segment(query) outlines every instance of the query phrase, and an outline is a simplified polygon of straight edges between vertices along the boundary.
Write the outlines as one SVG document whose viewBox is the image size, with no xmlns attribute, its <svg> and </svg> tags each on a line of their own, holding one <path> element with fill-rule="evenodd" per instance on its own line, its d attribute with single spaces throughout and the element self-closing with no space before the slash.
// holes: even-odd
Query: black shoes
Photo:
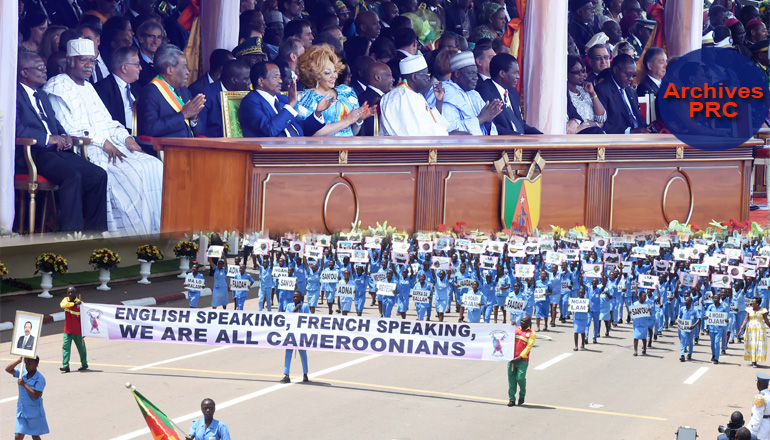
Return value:
<svg viewBox="0 0 770 440">
<path fill-rule="evenodd" d="M 511 400 L 510 400 L 507 405 L 509 407 L 511 407 L 515 406 L 515 401 Z"/>
<path fill-rule="evenodd" d="M 683 354 L 681 357 L 680 355 L 680 362 L 685 362 L 685 358 Z"/>
<path fill-rule="evenodd" d="M 67 373 L 70 372 L 70 368 L 68 367 L 60 367 L 60 371 L 65 372 L 63 373 Z"/>
<path fill-rule="evenodd" d="M 520 406 L 523 405 L 525 401 L 524 397 L 520 397 L 518 400 L 518 403 L 516 403 Z"/>
<path fill-rule="evenodd" d="M 78 368 L 78 371 L 84 371 L 88 370 L 88 366 L 80 366 L 82 367 Z"/>
<path fill-rule="evenodd" d="M 289 376 L 288 375 L 284 375 L 284 376 L 280 381 L 280 383 L 285 384 L 290 383 L 291 381 Z"/>
<path fill-rule="evenodd" d="M 303 374 L 303 382 L 305 383 L 309 382 L 309 378 L 308 378 L 307 374 Z"/>
</svg>

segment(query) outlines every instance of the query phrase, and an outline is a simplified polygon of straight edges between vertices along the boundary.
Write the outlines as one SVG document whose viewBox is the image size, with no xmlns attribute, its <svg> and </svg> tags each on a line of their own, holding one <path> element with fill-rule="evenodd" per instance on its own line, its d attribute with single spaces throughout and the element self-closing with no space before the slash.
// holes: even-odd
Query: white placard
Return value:
<svg viewBox="0 0 770 440">
<path fill-rule="evenodd" d="M 327 235 L 320 235 L 316 237 L 316 244 L 319 246 L 325 247 L 329 247 L 331 244 L 331 237 Z"/>
<path fill-rule="evenodd" d="M 352 253 L 354 243 L 351 241 L 338 241 L 337 244 L 337 252 L 340 254 L 348 254 Z"/>
<path fill-rule="evenodd" d="M 594 264 L 584 263 L 583 266 L 583 276 L 589 278 L 600 278 L 602 275 L 603 264 Z"/>
<path fill-rule="evenodd" d="M 432 253 L 433 251 L 433 241 L 429 240 L 418 240 L 418 252 L 421 253 Z"/>
<path fill-rule="evenodd" d="M 365 239 L 365 243 L 364 247 L 366 248 L 373 249 L 380 249 L 383 239 L 383 237 L 377 236 L 375 237 L 366 237 Z"/>
<path fill-rule="evenodd" d="M 731 286 L 732 280 L 730 276 L 725 274 L 712 274 L 711 279 L 711 286 L 715 288 L 730 288 Z"/>
<path fill-rule="evenodd" d="M 410 257 L 408 253 L 404 252 L 393 252 L 391 255 L 391 260 L 393 264 L 398 265 L 405 265 L 409 263 L 409 261 Z"/>
<path fill-rule="evenodd" d="M 470 246 L 470 241 L 466 239 L 457 239 L 455 243 L 455 249 L 459 251 L 468 251 Z"/>
<path fill-rule="evenodd" d="M 206 258 L 221 258 L 224 252 L 224 246 L 213 245 L 208 247 L 206 254 Z"/>
<path fill-rule="evenodd" d="M 201 278 L 186 278 L 184 284 L 184 288 L 189 289 L 196 290 L 200 290 L 205 287 L 205 279 Z"/>
<path fill-rule="evenodd" d="M 462 304 L 464 308 L 469 309 L 477 309 L 480 307 L 481 299 L 481 295 L 477 294 L 467 293 L 462 296 Z"/>
<path fill-rule="evenodd" d="M 659 277 L 654 275 L 639 275 L 638 283 L 638 287 L 648 289 L 654 289 L 658 287 Z"/>
<path fill-rule="evenodd" d="M 520 278 L 530 278 L 534 276 L 535 266 L 530 264 L 515 264 L 515 277 Z"/>
<path fill-rule="evenodd" d="M 524 245 L 510 245 L 508 249 L 508 251 L 509 257 L 516 258 L 523 258 L 526 256 L 525 247 Z"/>
<path fill-rule="evenodd" d="M 309 245 L 305 245 L 305 258 L 320 261 L 323 257 L 323 247 L 319 246 Z"/>
<path fill-rule="evenodd" d="M 410 243 L 406 242 L 394 242 L 391 244 L 393 253 L 409 253 Z"/>
<path fill-rule="evenodd" d="M 707 325 L 712 326 L 718 326 L 722 327 L 727 326 L 728 313 L 720 312 L 715 312 L 711 311 L 706 313 L 707 321 Z"/>
<path fill-rule="evenodd" d="M 505 304 L 505 309 L 511 312 L 525 312 L 526 301 L 520 299 L 516 299 L 512 297 L 507 297 Z"/>
<path fill-rule="evenodd" d="M 640 258 L 645 258 L 647 257 L 646 248 L 644 247 L 633 247 L 631 253 L 631 257 Z"/>
<path fill-rule="evenodd" d="M 482 243 L 478 243 L 472 242 L 474 243 L 470 243 L 468 251 L 471 254 L 476 254 L 476 255 L 484 253 L 484 244 Z"/>
<path fill-rule="evenodd" d="M 378 295 L 387 296 L 393 296 L 393 293 L 396 288 L 396 284 L 394 283 L 381 282 L 377 282 L 376 286 Z"/>
<path fill-rule="evenodd" d="M 272 270 L 272 277 L 275 278 L 284 277 L 288 277 L 288 267 L 284 267 L 274 266 Z"/>
<path fill-rule="evenodd" d="M 571 290 L 571 284 L 572 284 L 571 280 L 566 279 L 561 281 L 561 288 L 562 292 Z"/>
<path fill-rule="evenodd" d="M 757 286 L 758 289 L 768 289 L 770 285 L 770 279 L 768 278 L 763 278 L 758 281 Z"/>
<path fill-rule="evenodd" d="M 686 320 L 678 319 L 677 322 L 678 329 L 684 331 L 688 331 L 692 329 L 693 328 L 693 324 L 692 320 Z"/>
<path fill-rule="evenodd" d="M 262 239 L 256 241 L 254 245 L 252 253 L 255 255 L 267 255 L 270 253 L 272 246 L 272 240 L 260 240 Z"/>
<path fill-rule="evenodd" d="M 495 254 L 499 254 L 503 252 L 504 248 L 504 244 L 503 242 L 493 241 L 487 241 L 485 244 L 486 250 L 491 253 Z"/>
<path fill-rule="evenodd" d="M 697 275 L 702 276 L 708 276 L 709 272 L 709 266 L 705 264 L 694 264 L 690 266 L 690 272 Z"/>
<path fill-rule="evenodd" d="M 448 257 L 441 257 L 433 256 L 431 262 L 432 266 L 431 267 L 435 270 L 450 270 L 451 266 L 451 259 Z"/>
<path fill-rule="evenodd" d="M 304 252 L 305 244 L 304 242 L 300 241 L 291 241 L 289 251 L 292 253 L 298 254 L 302 254 Z"/>
<path fill-rule="evenodd" d="M 578 244 L 580 252 L 581 251 L 590 251 L 592 250 L 594 246 L 594 242 L 590 241 L 583 241 Z"/>
<path fill-rule="evenodd" d="M 232 264 L 228 264 L 227 269 L 227 277 L 233 277 L 240 273 L 240 269 L 239 265 Z"/>
<path fill-rule="evenodd" d="M 663 273 L 668 272 L 669 265 L 669 261 L 659 260 L 655 260 L 654 263 L 654 270 L 659 273 Z"/>
<path fill-rule="evenodd" d="M 473 285 L 474 280 L 470 278 L 467 278 L 457 281 L 457 284 L 459 288 L 469 288 Z"/>
<path fill-rule="evenodd" d="M 616 265 L 620 263 L 621 259 L 621 255 L 616 253 L 604 253 L 603 256 L 603 260 L 605 264 L 612 264 Z"/>
<path fill-rule="evenodd" d="M 742 259 L 742 253 L 740 249 L 725 248 L 724 251 L 725 255 L 730 259 L 738 259 L 738 260 Z"/>
<path fill-rule="evenodd" d="M 648 256 L 659 256 L 660 254 L 660 246 L 656 245 L 645 245 L 644 247 L 645 251 Z"/>
<path fill-rule="evenodd" d="M 413 301 L 416 303 L 429 303 L 429 298 L 431 294 L 431 291 L 427 290 L 416 289 L 412 289 L 411 293 Z"/>
<path fill-rule="evenodd" d="M 387 273 L 385 272 L 378 272 L 376 273 L 372 273 L 370 276 L 372 280 L 375 284 L 380 282 L 384 282 L 385 281 L 387 277 Z"/>
<path fill-rule="evenodd" d="M 683 272 L 679 274 L 679 278 L 681 285 L 691 287 L 695 287 L 699 278 L 698 275 L 691 273 L 687 273 Z"/>
<path fill-rule="evenodd" d="M 744 274 L 744 268 L 739 266 L 728 266 L 728 270 L 727 273 L 734 279 L 742 279 Z"/>
<path fill-rule="evenodd" d="M 569 311 L 574 313 L 577 312 L 588 312 L 589 308 L 589 304 L 590 300 L 587 298 L 570 298 L 569 303 Z"/>
<path fill-rule="evenodd" d="M 248 290 L 251 284 L 251 282 L 247 279 L 241 279 L 231 278 L 230 281 L 230 286 L 231 290 Z"/>
<path fill-rule="evenodd" d="M 278 280 L 278 289 L 281 290 L 294 290 L 296 286 L 296 278 L 294 277 L 279 277 Z"/>
<path fill-rule="evenodd" d="M 498 257 L 494 256 L 482 255 L 480 258 L 480 265 L 481 269 L 492 270 L 496 269 L 498 260 Z"/>
<path fill-rule="evenodd" d="M 350 262 L 355 263 L 365 263 L 369 262 L 369 256 L 367 250 L 357 249 L 353 250 L 351 255 L 350 256 Z"/>
<path fill-rule="evenodd" d="M 453 238 L 450 236 L 442 236 L 437 238 L 435 244 L 434 248 L 439 251 L 450 251 L 452 246 Z"/>
<path fill-rule="evenodd" d="M 580 250 L 578 249 L 564 249 L 563 253 L 565 257 L 566 261 L 578 261 L 579 259 L 579 254 Z"/>
<path fill-rule="evenodd" d="M 649 317 L 651 316 L 651 311 L 649 305 L 632 305 L 629 309 L 629 313 L 631 314 L 633 319 Z"/>
<path fill-rule="evenodd" d="M 564 254 L 563 254 L 559 252 L 551 251 L 547 251 L 546 254 L 546 262 L 550 264 L 553 264 L 560 265 L 564 259 Z"/>
<path fill-rule="evenodd" d="M 355 295 L 355 286 L 346 284 L 338 284 L 335 289 L 336 295 L 341 298 L 348 298 L 352 299 Z"/>
<path fill-rule="evenodd" d="M 339 279 L 338 272 L 335 270 L 328 270 L 328 269 L 321 272 L 320 279 L 322 283 L 325 283 L 330 284 L 337 283 Z"/>
<path fill-rule="evenodd" d="M 548 298 L 546 297 L 547 291 L 547 289 L 543 287 L 539 287 L 541 288 L 535 288 L 534 291 L 534 296 L 535 302 L 539 302 L 544 301 Z"/>
</svg>

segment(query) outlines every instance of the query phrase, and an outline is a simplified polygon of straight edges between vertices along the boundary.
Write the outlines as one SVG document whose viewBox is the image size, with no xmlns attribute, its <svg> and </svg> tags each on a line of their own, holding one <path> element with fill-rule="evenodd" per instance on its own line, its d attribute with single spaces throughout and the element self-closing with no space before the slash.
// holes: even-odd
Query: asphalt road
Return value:
<svg viewBox="0 0 770 440">
<path fill-rule="evenodd" d="M 123 386 L 128 381 L 186 430 L 193 419 L 200 417 L 200 401 L 207 396 L 217 402 L 216 418 L 228 424 L 233 439 L 329 439 L 352 438 L 381 439 L 450 439 L 527 437 L 545 439 L 673 439 L 678 426 L 697 427 L 700 438 L 716 438 L 718 424 L 726 424 L 732 411 L 740 410 L 748 420 L 755 389 L 754 374 L 767 368 L 754 369 L 742 359 L 743 345 L 732 344 L 719 366 L 709 362 L 708 336 L 702 337 L 691 362 L 680 363 L 676 330 L 666 330 L 646 356 L 632 357 L 631 324 L 624 324 L 585 351 L 573 352 L 572 324 L 562 324 L 539 334 L 529 365 L 527 403 L 522 407 L 507 408 L 506 363 L 321 352 L 309 352 L 311 384 L 277 384 L 282 375 L 284 351 L 264 348 L 220 347 L 113 341 L 87 338 L 90 372 L 59 373 L 63 323 L 46 324 L 39 348 L 40 370 L 47 380 L 44 398 L 52 439 L 151 439 L 135 401 Z M 17 382 L 7 374 L 0 384 L 0 425 L 7 438 L 14 424 Z M 301 379 L 301 365 L 297 357 L 292 364 L 292 380 Z M 10 353 L 9 332 L 3 332 L 0 351 Z M 257 309 L 256 298 L 246 301 L 246 309 Z M 365 315 L 374 316 L 377 308 L 367 306 Z M 77 354 L 74 345 L 72 367 L 77 367 Z M 187 307 L 181 300 L 166 307 Z M 1 357 L 4 366 L 12 360 L 8 354 Z M 210 298 L 203 298 L 202 305 L 210 305 Z M 415 319 L 413 309 L 407 318 Z M 448 320 L 457 321 L 454 312 Z"/>
</svg>

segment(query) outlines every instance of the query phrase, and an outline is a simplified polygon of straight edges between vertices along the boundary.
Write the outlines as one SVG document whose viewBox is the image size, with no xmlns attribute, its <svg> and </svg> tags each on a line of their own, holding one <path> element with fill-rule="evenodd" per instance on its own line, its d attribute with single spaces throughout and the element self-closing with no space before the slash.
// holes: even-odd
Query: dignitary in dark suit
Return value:
<svg viewBox="0 0 770 440">
<path fill-rule="evenodd" d="M 242 60 L 229 60 L 221 69 L 220 79 L 209 85 L 204 87 L 203 91 L 206 101 L 203 109 L 199 115 L 195 133 L 201 135 L 208 137 L 223 137 L 224 135 L 221 105 L 221 92 L 226 91 L 249 91 L 251 83 L 249 66 Z"/>
<path fill-rule="evenodd" d="M 76 0 L 61 0 L 59 1 L 49 2 L 47 9 L 51 20 L 54 23 L 63 25 L 69 28 L 75 28 L 79 22 L 83 11 Z"/>
<path fill-rule="evenodd" d="M 646 69 L 646 77 L 638 84 L 637 91 L 638 96 L 643 96 L 647 94 L 657 95 L 662 79 L 666 72 L 667 64 L 667 56 L 663 49 L 656 47 L 650 47 L 645 53 L 643 60 L 643 64 Z"/>
<path fill-rule="evenodd" d="M 239 119 L 244 137 L 288 137 L 311 136 L 324 125 L 322 113 L 332 102 L 328 99 L 319 101 L 313 116 L 302 120 L 295 107 L 297 103 L 296 81 L 290 84 L 287 97 L 281 94 L 281 74 L 277 65 L 269 62 L 260 62 L 251 67 L 251 80 L 254 90 L 247 95 L 242 101 L 239 110 Z"/>
<path fill-rule="evenodd" d="M 493 119 L 499 135 L 542 134 L 539 130 L 526 124 L 523 120 L 521 114 L 520 96 L 516 88 L 520 76 L 518 62 L 512 55 L 503 53 L 494 56 L 490 62 L 489 71 L 492 79 L 482 81 L 481 85 L 477 86 L 477 90 L 483 99 L 488 102 L 501 99 L 503 103 L 503 110 Z"/>
<path fill-rule="evenodd" d="M 139 83 L 142 87 L 146 86 L 158 73 L 155 68 L 153 60 L 156 52 L 163 42 L 166 36 L 163 26 L 158 22 L 154 20 L 147 20 L 140 25 L 136 32 L 136 36 L 139 42 L 140 54 L 139 52 L 142 71 L 140 76 Z"/>
<path fill-rule="evenodd" d="M 133 127 L 133 105 L 141 89 L 138 83 L 142 65 L 139 61 L 138 49 L 134 46 L 118 48 L 111 56 L 112 64 L 111 68 L 112 74 L 95 84 L 94 87 L 113 119 L 120 122 L 130 133 Z"/>
<path fill-rule="evenodd" d="M 377 107 L 377 110 L 373 118 L 367 118 L 359 131 L 358 136 L 375 136 L 383 134 L 380 129 L 381 117 L 381 112 L 378 106 L 383 95 L 391 91 L 394 82 L 392 72 L 387 64 L 375 62 L 371 64 L 367 67 L 366 76 L 367 88 L 358 99 L 360 104 L 366 103 L 372 108 Z"/>
<path fill-rule="evenodd" d="M 100 232 L 107 230 L 107 173 L 99 167 L 90 163 L 72 151 L 72 141 L 56 118 L 48 96 L 41 88 L 46 82 L 46 67 L 41 58 L 35 54 L 22 53 L 19 57 L 17 74 L 18 78 L 16 106 L 16 137 L 37 139 L 37 143 L 32 148 L 32 156 L 40 175 L 59 186 L 58 196 L 61 209 L 61 228 L 65 231 L 90 230 Z M 16 174 L 24 174 L 28 172 L 22 149 L 16 148 Z"/>
<path fill-rule="evenodd" d="M 604 131 L 609 134 L 636 133 L 646 133 L 650 132 L 646 122 L 641 116 L 636 92 L 631 86 L 637 73 L 635 63 L 632 57 L 626 54 L 620 54 L 613 59 L 610 69 L 611 73 L 608 79 L 595 86 L 596 93 L 607 113 L 607 120 L 604 125 Z"/>
<path fill-rule="evenodd" d="M 27 321 L 24 325 L 24 334 L 18 338 L 17 346 L 16 348 L 27 350 L 32 350 L 34 347 L 34 343 L 35 337 L 31 335 L 32 325 L 31 321 Z"/>
<path fill-rule="evenodd" d="M 581 55 L 585 55 L 586 46 L 593 36 L 593 35 L 601 31 L 594 24 L 594 18 L 595 14 L 593 2 L 590 0 L 569 0 L 569 18 L 568 31 L 578 48 Z"/>
<path fill-rule="evenodd" d="M 211 54 L 209 58 L 209 71 L 200 76 L 197 80 L 192 83 L 188 88 L 192 96 L 202 93 L 207 86 L 220 80 L 223 66 L 229 61 L 235 59 L 235 57 L 229 50 L 223 49 L 215 49 Z"/>
<path fill-rule="evenodd" d="M 184 86 L 187 82 L 189 72 L 186 58 L 179 48 L 169 43 L 160 47 L 155 54 L 154 63 L 159 75 L 151 81 L 149 85 L 144 88 L 137 102 L 138 124 L 138 134 L 155 137 L 192 137 L 194 129 L 198 122 L 198 116 L 205 104 L 205 97 L 201 93 L 192 98 L 188 89 Z"/>
<path fill-rule="evenodd" d="M 394 40 L 397 51 L 396 56 L 387 63 L 387 65 L 390 69 L 394 80 L 394 84 L 399 84 L 401 77 L 399 68 L 399 64 L 402 59 L 417 53 L 418 39 L 417 35 L 413 29 L 406 28 L 398 31 L 394 36 Z"/>
<path fill-rule="evenodd" d="M 445 10 L 446 14 L 446 31 L 452 32 L 465 38 L 469 38 L 471 30 L 476 27 L 476 18 L 473 9 L 471 8 L 472 0 L 458 0 L 448 4 Z"/>
</svg>

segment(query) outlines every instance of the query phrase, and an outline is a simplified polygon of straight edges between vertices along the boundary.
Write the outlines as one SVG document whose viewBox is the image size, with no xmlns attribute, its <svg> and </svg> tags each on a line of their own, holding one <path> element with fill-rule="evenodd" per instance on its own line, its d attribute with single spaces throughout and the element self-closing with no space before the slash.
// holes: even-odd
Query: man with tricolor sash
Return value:
<svg viewBox="0 0 770 440">
<path fill-rule="evenodd" d="M 186 59 L 183 52 L 175 46 L 168 44 L 162 46 L 155 52 L 154 62 L 155 68 L 159 73 L 142 92 L 137 102 L 138 126 L 138 134 L 155 137 L 193 137 L 193 128 L 198 124 L 198 115 L 204 107 L 206 101 L 203 94 L 199 94 L 193 98 L 185 86 L 188 80 L 189 72 Z"/>
<path fill-rule="evenodd" d="M 518 405 L 522 405 L 525 401 L 526 391 L 526 373 L 529 361 L 529 356 L 536 339 L 536 334 L 531 328 L 531 317 L 527 315 L 521 318 L 520 326 L 515 327 L 514 358 L 510 361 L 508 370 L 509 398 L 508 407 L 517 405 L 516 400 L 517 385 L 519 389 L 519 394 Z M 515 320 L 511 319 L 511 324 L 515 325 Z"/>
</svg>

